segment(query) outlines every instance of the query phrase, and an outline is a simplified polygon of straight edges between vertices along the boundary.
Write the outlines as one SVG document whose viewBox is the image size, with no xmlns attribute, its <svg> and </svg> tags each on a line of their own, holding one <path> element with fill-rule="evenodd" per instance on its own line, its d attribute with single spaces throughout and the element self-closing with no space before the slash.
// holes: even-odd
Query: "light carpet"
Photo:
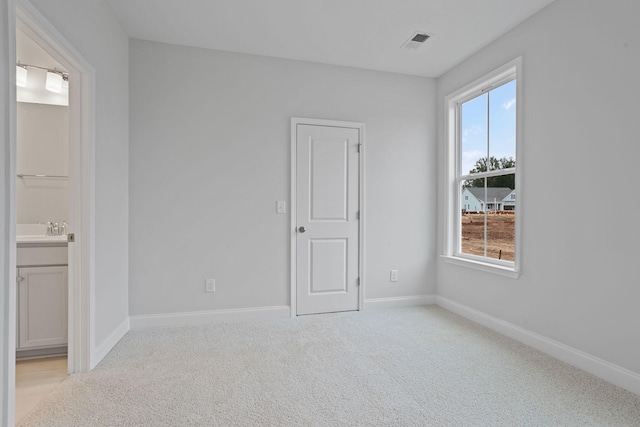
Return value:
<svg viewBox="0 0 640 427">
<path fill-rule="evenodd" d="M 294 318 L 189 327 L 159 328 L 130 331 L 93 372 L 69 376 L 49 398 L 25 419 L 21 426 L 464 426 L 591 425 L 640 426 L 640 397 L 438 307 L 428 306 L 318 315 Z"/>
</svg>

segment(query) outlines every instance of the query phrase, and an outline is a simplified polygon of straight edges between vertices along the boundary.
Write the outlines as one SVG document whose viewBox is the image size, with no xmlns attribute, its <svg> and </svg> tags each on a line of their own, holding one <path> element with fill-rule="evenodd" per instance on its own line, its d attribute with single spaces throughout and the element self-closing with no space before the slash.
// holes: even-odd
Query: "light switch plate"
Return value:
<svg viewBox="0 0 640 427">
<path fill-rule="evenodd" d="M 397 282 L 398 280 L 398 274 L 399 276 L 398 270 L 390 270 L 390 282 Z"/>
<path fill-rule="evenodd" d="M 216 289 L 215 288 L 215 279 L 206 279 L 205 288 L 205 292 L 208 293 L 214 293 Z"/>
<path fill-rule="evenodd" d="M 278 200 L 277 202 L 276 211 L 278 214 L 282 214 L 286 213 L 286 201 L 282 200 Z"/>
</svg>

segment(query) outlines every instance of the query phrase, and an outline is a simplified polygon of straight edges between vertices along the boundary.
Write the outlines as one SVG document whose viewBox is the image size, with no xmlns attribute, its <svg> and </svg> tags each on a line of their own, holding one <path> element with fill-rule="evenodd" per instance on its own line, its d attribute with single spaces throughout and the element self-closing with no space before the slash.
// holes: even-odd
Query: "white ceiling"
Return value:
<svg viewBox="0 0 640 427">
<path fill-rule="evenodd" d="M 437 77 L 552 2 L 554 0 L 106 0 L 131 38 L 189 46 L 221 50 L 432 77 Z M 419 50 L 411 51 L 399 47 L 417 31 L 421 31 L 434 35 Z"/>
</svg>

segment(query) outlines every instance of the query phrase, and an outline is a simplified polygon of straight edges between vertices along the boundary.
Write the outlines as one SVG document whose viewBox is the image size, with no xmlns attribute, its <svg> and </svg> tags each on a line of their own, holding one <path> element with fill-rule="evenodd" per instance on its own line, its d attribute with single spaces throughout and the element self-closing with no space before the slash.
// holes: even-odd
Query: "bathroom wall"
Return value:
<svg viewBox="0 0 640 427">
<path fill-rule="evenodd" d="M 68 89 L 64 89 L 59 93 L 52 92 L 45 89 L 47 71 L 32 67 L 27 67 L 27 79 L 26 86 L 16 88 L 16 98 L 18 102 L 24 102 L 54 105 L 68 106 Z M 22 64 L 29 65 L 66 72 L 67 70 L 32 39 L 27 36 L 24 32 L 16 29 L 16 61 Z"/>
<path fill-rule="evenodd" d="M 18 102 L 17 107 L 17 174 L 41 174 L 53 176 L 67 176 L 69 151 L 68 147 L 69 133 L 68 107 L 52 105 Z M 16 178 L 17 223 L 44 223 L 48 221 L 60 223 L 68 219 L 68 180 L 63 178 L 39 177 L 28 177 Z"/>
</svg>

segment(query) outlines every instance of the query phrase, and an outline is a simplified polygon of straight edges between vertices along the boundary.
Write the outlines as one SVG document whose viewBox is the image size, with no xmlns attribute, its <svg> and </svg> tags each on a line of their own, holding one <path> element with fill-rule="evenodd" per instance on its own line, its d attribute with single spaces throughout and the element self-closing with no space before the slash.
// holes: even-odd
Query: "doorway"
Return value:
<svg viewBox="0 0 640 427">
<path fill-rule="evenodd" d="M 292 184 L 291 197 L 292 244 L 291 248 L 292 278 L 291 301 L 292 315 L 298 315 L 357 310 L 361 309 L 364 296 L 363 264 L 364 220 L 364 125 L 360 123 L 312 119 L 292 118 Z"/>
<path fill-rule="evenodd" d="M 94 323 L 93 308 L 93 256 L 92 252 L 94 203 L 94 170 L 93 166 L 94 140 L 94 70 L 82 56 L 35 7 L 26 1 L 14 0 L 9 2 L 9 47 L 10 53 L 15 59 L 16 49 L 16 35 L 18 30 L 39 46 L 68 72 L 69 94 L 68 123 L 69 127 L 68 164 L 68 186 L 69 194 L 67 230 L 73 241 L 65 251 L 68 265 L 67 306 L 68 359 L 64 370 L 69 373 L 84 372 L 90 369 L 95 345 L 93 338 Z M 9 314 L 8 322 L 4 326 L 9 336 L 7 366 L 9 386 L 3 404 L 7 409 L 5 422 L 13 424 L 15 413 L 16 305 L 17 301 L 16 287 L 11 286 L 5 308 Z M 10 154 L 9 158 L 10 182 L 10 221 L 15 225 L 17 221 L 16 191 L 17 178 L 16 135 L 17 100 L 14 91 L 10 96 Z M 15 235 L 12 231 L 10 251 L 10 271 L 15 271 L 17 264 Z M 14 65 L 9 64 L 11 75 L 16 76 Z"/>
<path fill-rule="evenodd" d="M 16 247 L 16 338 L 15 417 L 17 424 L 65 378 L 68 371 L 68 299 L 69 295 L 67 225 L 70 204 L 68 174 L 69 144 L 68 83 L 67 70 L 17 27 L 16 32 L 16 58 L 18 63 L 16 82 Z"/>
</svg>

